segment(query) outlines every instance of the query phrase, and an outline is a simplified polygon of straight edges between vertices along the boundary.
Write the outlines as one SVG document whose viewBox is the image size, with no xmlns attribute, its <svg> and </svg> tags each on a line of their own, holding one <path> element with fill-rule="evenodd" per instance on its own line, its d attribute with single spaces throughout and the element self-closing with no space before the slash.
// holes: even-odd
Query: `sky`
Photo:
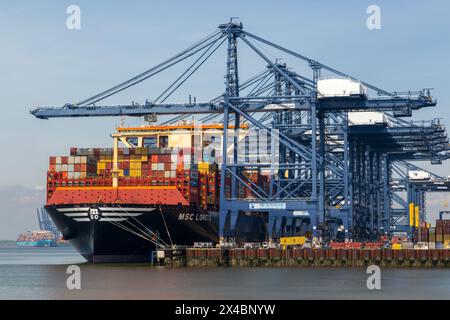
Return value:
<svg viewBox="0 0 450 320">
<path fill-rule="evenodd" d="M 219 24 L 227 22 L 230 17 L 239 17 L 246 30 L 384 89 L 401 91 L 434 88 L 432 92 L 438 103 L 437 107 L 416 112 L 413 119 L 442 118 L 443 123 L 450 129 L 450 89 L 450 38 L 450 3 L 446 1 L 297 1 L 280 0 L 214 1 L 75 1 L 40 1 L 25 0 L 18 2 L 0 1 L 0 105 L 2 113 L 0 167 L 0 239 L 15 239 L 19 233 L 37 228 L 36 208 L 43 205 L 45 198 L 45 175 L 49 156 L 67 154 L 71 146 L 88 147 L 111 146 L 110 134 L 122 120 L 117 118 L 94 118 L 39 120 L 29 115 L 29 110 L 37 106 L 61 106 L 68 102 L 75 102 L 95 94 L 135 75 L 164 60 L 214 31 Z M 223 92 L 223 77 L 225 70 L 225 49 L 213 57 L 171 101 L 184 102 L 190 93 L 202 102 Z M 104 102 L 113 104 L 139 102 L 156 97 L 182 69 L 174 69 L 151 81 L 145 82 Z M 240 69 L 245 77 L 261 70 L 266 65 L 249 52 L 244 50 L 240 55 Z M 435 219 L 437 211 L 447 205 L 449 195 L 442 194 L 428 194 L 428 214 Z M 81 8 L 81 30 L 70 30 L 66 27 L 67 7 L 74 4 Z M 366 25 L 368 5 L 379 5 L 381 12 L 381 30 L 369 30 Z M 423 163 L 418 164 L 440 175 L 450 175 L 450 160 L 440 166 Z M 296 61 L 275 52 L 267 52 L 271 58 L 282 58 L 297 71 L 308 70 Z M 138 119 L 125 119 L 128 125 L 140 124 Z"/>
</svg>

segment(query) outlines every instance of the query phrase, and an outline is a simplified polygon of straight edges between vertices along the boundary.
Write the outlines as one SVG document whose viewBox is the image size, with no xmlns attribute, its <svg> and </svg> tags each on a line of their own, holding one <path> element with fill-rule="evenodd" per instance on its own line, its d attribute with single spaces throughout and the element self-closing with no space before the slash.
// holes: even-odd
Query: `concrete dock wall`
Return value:
<svg viewBox="0 0 450 320">
<path fill-rule="evenodd" d="M 191 248 L 187 249 L 164 249 L 164 258 L 156 263 L 170 267 L 217 267 L 221 266 L 228 267 L 362 267 L 374 264 L 383 267 L 450 267 L 450 249 L 432 249 L 428 250 L 408 249 L 396 250 L 386 249 L 309 249 L 289 248 L 285 250 L 274 248 L 245 249 L 241 248 Z"/>
</svg>

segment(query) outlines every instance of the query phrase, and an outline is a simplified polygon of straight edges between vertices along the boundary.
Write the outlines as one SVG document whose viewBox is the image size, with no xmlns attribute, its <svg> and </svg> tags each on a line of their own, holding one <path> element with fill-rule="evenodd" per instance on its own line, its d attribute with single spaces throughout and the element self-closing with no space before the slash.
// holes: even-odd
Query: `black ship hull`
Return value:
<svg viewBox="0 0 450 320">
<path fill-rule="evenodd" d="M 207 242 L 218 243 L 218 218 L 200 208 L 187 206 L 149 205 L 100 205 L 96 206 L 79 204 L 75 206 L 71 205 L 49 206 L 44 207 L 57 227 L 62 233 L 64 238 L 68 240 L 82 256 L 90 262 L 96 263 L 113 262 L 140 262 L 149 261 L 151 252 L 161 245 L 168 245 L 191 246 L 195 242 Z"/>
<path fill-rule="evenodd" d="M 215 244 L 219 243 L 219 220 L 217 212 L 209 212 L 201 208 L 192 206 L 156 205 L 137 205 L 99 204 L 94 206 L 87 204 L 79 204 L 75 205 L 48 205 L 44 207 L 57 227 L 63 235 L 84 258 L 93 263 L 102 263 L 117 262 L 121 263 L 150 261 L 152 251 L 162 246 L 191 246 L 196 242 L 207 242 Z M 242 215 L 238 220 L 236 227 L 238 234 L 239 242 L 265 241 L 267 235 L 265 223 L 261 217 Z"/>
</svg>

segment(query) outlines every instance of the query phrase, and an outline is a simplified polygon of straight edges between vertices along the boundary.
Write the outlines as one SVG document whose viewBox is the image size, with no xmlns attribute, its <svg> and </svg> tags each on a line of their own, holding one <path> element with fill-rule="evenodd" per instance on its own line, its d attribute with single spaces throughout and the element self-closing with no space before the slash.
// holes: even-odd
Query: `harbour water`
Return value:
<svg viewBox="0 0 450 320">
<path fill-rule="evenodd" d="M 188 268 L 168 269 L 142 264 L 110 264 L 96 265 L 88 264 L 72 247 L 46 248 L 27 248 L 5 247 L 0 249 L 0 299 L 193 299 L 354 299 L 450 299 L 450 269 L 381 269 L 381 290 L 368 290 L 366 283 L 368 275 L 364 268 Z M 67 266 L 75 264 L 81 267 L 81 290 L 69 290 L 66 286 L 67 276 Z"/>
</svg>

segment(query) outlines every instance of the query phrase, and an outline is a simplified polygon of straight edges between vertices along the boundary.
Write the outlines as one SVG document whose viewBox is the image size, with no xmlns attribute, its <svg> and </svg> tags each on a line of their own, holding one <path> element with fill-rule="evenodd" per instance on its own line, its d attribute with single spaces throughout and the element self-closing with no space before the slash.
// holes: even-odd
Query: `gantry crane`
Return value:
<svg viewBox="0 0 450 320">
<path fill-rule="evenodd" d="M 309 219 L 314 236 L 327 236 L 327 222 L 337 220 L 344 225 L 347 236 L 360 239 L 371 239 L 390 231 L 392 194 L 390 186 L 394 161 L 428 160 L 438 164 L 449 157 L 449 146 L 444 127 L 439 123 L 413 123 L 400 119 L 411 116 L 414 110 L 437 106 L 428 89 L 404 92 L 388 91 L 375 86 L 244 30 L 242 23 L 233 18 L 227 23 L 219 25 L 218 29 L 193 45 L 161 63 L 130 79 L 77 103 L 68 103 L 61 107 L 37 107 L 30 112 L 39 119 L 70 117 L 128 116 L 146 116 L 171 115 L 174 122 L 192 115 L 204 122 L 223 121 L 220 208 L 220 234 L 232 236 L 240 212 L 253 211 L 269 214 L 268 227 L 274 237 L 278 237 L 289 219 L 293 228 L 299 219 Z M 223 93 L 205 102 L 170 103 L 166 102 L 221 46 L 226 46 L 225 87 Z M 160 94 L 142 104 L 110 105 L 101 102 L 166 70 L 189 59 L 193 62 Z M 239 129 L 244 122 L 256 130 L 267 132 L 276 143 L 276 165 L 250 160 L 243 163 L 239 161 Z M 323 96 L 317 88 L 323 72 L 360 83 L 368 92 L 363 94 L 342 96 Z M 240 45 L 247 45 L 267 67 L 241 82 L 239 52 Z M 349 112 L 384 112 L 390 120 L 380 125 L 353 125 L 349 119 Z M 268 57 L 263 46 L 289 56 L 310 68 L 310 75 L 299 74 L 282 62 Z M 272 170 L 269 193 L 242 175 L 243 169 L 258 172 L 268 169 Z M 237 191 L 240 185 L 252 192 L 252 199 L 241 197 Z M 225 176 L 231 178 L 231 191 L 228 197 L 225 192 Z M 226 157 L 229 146 L 234 150 L 231 157 Z"/>
</svg>

